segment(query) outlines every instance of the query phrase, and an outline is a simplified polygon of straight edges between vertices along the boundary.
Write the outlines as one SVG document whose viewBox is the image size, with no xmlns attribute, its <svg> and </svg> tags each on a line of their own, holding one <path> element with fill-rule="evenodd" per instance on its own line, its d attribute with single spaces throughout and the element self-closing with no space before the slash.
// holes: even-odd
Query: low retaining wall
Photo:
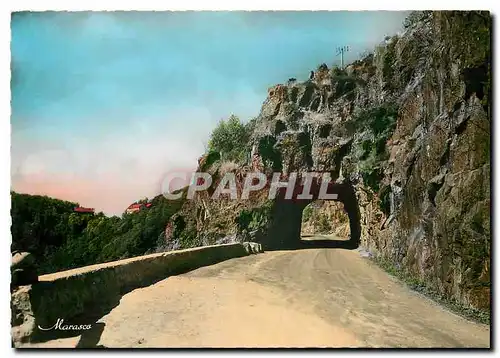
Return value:
<svg viewBox="0 0 500 358">
<path fill-rule="evenodd" d="M 33 326 L 52 327 L 59 317 L 72 324 L 90 324 L 89 319 L 93 318 L 97 319 L 117 305 L 122 295 L 136 288 L 148 286 L 169 276 L 186 272 L 204 266 L 214 264 L 232 258 L 240 257 L 255 253 L 262 252 L 262 245 L 255 243 L 237 243 L 231 244 L 209 246 L 154 254 L 100 264 L 39 276 L 39 282 L 29 286 L 20 287 L 12 296 L 13 327 L 18 324 Z M 32 333 L 34 327 L 23 327 L 16 335 L 13 331 L 14 340 L 23 340 Z"/>
</svg>

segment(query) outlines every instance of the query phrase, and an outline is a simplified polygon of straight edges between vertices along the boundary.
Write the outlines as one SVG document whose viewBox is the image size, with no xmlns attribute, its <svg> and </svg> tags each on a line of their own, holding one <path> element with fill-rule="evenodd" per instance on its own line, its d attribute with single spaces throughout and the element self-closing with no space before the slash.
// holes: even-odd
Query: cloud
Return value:
<svg viewBox="0 0 500 358">
<path fill-rule="evenodd" d="M 216 121 L 208 110 L 199 109 L 170 111 L 171 119 L 160 118 L 131 118 L 123 124 L 121 130 L 98 135 L 98 139 L 88 138 L 77 138 L 68 143 L 62 141 L 57 144 L 49 140 L 40 139 L 35 142 L 20 143 L 17 139 L 12 151 L 12 188 L 17 191 L 35 194 L 45 194 L 65 199 L 79 201 L 82 205 L 91 206 L 110 214 L 120 214 L 129 203 L 146 196 L 151 197 L 161 193 L 161 180 L 168 171 L 181 169 L 195 170 L 198 158 L 205 150 L 204 143 Z"/>
</svg>

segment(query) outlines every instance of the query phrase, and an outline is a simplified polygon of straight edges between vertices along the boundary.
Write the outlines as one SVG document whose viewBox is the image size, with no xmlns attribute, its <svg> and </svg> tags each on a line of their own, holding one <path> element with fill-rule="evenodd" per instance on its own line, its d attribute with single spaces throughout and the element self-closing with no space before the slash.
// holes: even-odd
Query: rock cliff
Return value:
<svg viewBox="0 0 500 358">
<path fill-rule="evenodd" d="M 475 308 L 488 309 L 490 304 L 490 125 L 491 121 L 490 48 L 491 16 L 486 12 L 415 12 L 407 19 L 404 32 L 385 40 L 374 52 L 342 69 L 319 66 L 309 81 L 299 82 L 293 79 L 270 88 L 255 125 L 252 138 L 253 150 L 247 163 L 223 163 L 211 154 L 204 155 L 199 170 L 212 171 L 219 179 L 224 172 L 234 172 L 240 186 L 246 172 L 258 170 L 265 172 L 328 172 L 335 181 L 339 204 L 331 205 L 336 210 L 343 206 L 349 220 L 352 247 L 360 245 L 421 281 L 444 296 Z M 257 193 L 248 200 L 210 200 L 209 193 L 204 193 L 195 200 L 188 200 L 180 212 L 169 223 L 164 245 L 158 250 L 228 241 L 254 240 L 261 242 L 265 248 L 283 247 L 296 244 L 300 238 L 302 211 L 310 201 L 270 200 Z M 331 226 L 346 224 L 340 221 Z"/>
</svg>

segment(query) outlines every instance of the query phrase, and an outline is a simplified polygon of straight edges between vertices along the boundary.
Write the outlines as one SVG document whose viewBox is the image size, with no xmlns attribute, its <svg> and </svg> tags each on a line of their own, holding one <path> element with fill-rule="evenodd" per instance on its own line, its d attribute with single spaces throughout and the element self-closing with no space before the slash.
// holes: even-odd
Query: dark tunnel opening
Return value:
<svg viewBox="0 0 500 358">
<path fill-rule="evenodd" d="M 292 199 L 285 199 L 285 188 L 279 191 L 273 210 L 273 219 L 271 227 L 269 229 L 267 239 L 263 246 L 266 250 L 283 249 L 318 248 L 322 247 L 329 248 L 334 248 L 355 249 L 359 246 L 361 234 L 360 215 L 359 207 L 353 186 L 349 183 L 329 183 L 327 194 L 337 194 L 337 199 L 333 200 L 343 203 L 343 209 L 347 215 L 349 223 L 349 236 L 348 240 L 338 240 L 326 238 L 323 240 L 303 240 L 301 236 L 303 212 L 307 205 L 318 199 L 319 189 L 319 185 L 312 187 L 311 192 L 313 199 L 297 199 L 297 194 L 301 193 L 302 189 L 298 188 Z"/>
</svg>

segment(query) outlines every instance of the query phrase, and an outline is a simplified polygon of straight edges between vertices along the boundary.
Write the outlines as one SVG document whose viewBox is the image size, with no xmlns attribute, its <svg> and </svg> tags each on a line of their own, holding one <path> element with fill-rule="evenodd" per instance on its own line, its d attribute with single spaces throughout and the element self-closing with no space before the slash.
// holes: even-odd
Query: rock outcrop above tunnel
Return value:
<svg viewBox="0 0 500 358">
<path fill-rule="evenodd" d="M 216 160 L 209 166 L 215 174 L 233 170 L 241 186 L 245 172 L 258 170 L 265 172 L 328 172 L 341 189 L 339 200 L 350 218 L 351 241 L 357 245 L 358 241 L 367 249 L 443 295 L 464 304 L 481 309 L 488 309 L 490 300 L 490 125 L 491 121 L 490 56 L 491 17 L 488 12 L 416 12 L 408 21 L 403 33 L 386 39 L 373 53 L 342 69 L 319 66 L 311 79 L 301 82 L 293 80 L 271 87 L 257 119 L 252 139 L 253 150 L 248 161 L 228 168 Z M 218 240 L 241 241 L 250 238 L 267 246 L 286 246 L 299 239 L 302 210 L 308 202 L 270 201 L 261 195 L 248 200 L 213 200 L 207 195 L 186 203 L 184 209 L 171 221 L 165 245 L 202 245 Z"/>
</svg>

